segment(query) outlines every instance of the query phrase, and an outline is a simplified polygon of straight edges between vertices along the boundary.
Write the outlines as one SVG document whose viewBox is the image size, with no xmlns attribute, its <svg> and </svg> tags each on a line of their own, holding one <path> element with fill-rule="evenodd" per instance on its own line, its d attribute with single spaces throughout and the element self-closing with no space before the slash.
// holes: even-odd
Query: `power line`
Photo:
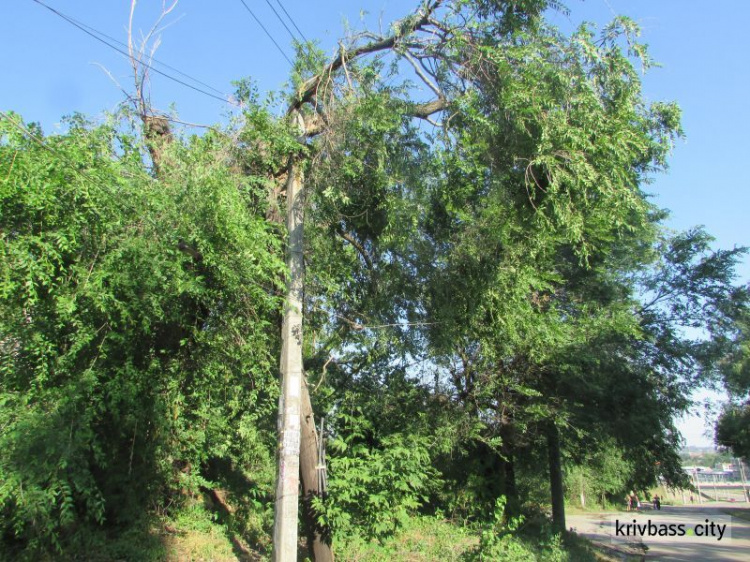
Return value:
<svg viewBox="0 0 750 562">
<path fill-rule="evenodd" d="M 87 25 L 83 24 L 47 5 L 39 0 L 32 0 L 36 3 L 42 6 L 52 12 L 91 37 L 104 44 L 129 59 L 131 58 L 130 54 L 102 38 L 98 34 L 105 36 L 104 34 Z M 223 97 L 213 94 L 168 74 L 143 61 L 139 61 L 139 64 L 172 81 L 217 100 L 235 105 L 237 104 L 230 101 L 227 96 Z M 200 82 L 192 78 L 193 81 Z M 185 76 L 189 76 L 179 72 Z M 209 86 L 207 87 L 215 89 Z"/>
<path fill-rule="evenodd" d="M 289 63 L 290 65 L 294 66 L 293 61 L 289 58 L 270 32 L 266 28 L 261 21 L 253 12 L 244 0 L 240 0 L 240 1 L 248 12 L 255 20 L 262 29 L 273 43 L 282 55 Z"/>
<path fill-rule="evenodd" d="M 281 0 L 276 0 L 276 1 L 287 16 L 293 25 L 305 42 L 309 42 L 309 41 L 302 32 L 294 20 L 286 9 L 281 2 Z"/>
<path fill-rule="evenodd" d="M 271 9 L 292 38 L 292 40 L 296 42 L 298 40 L 297 38 L 287 25 L 276 9 L 274 7 L 269 0 L 265 0 L 265 1 Z"/>
<path fill-rule="evenodd" d="M 206 83 L 170 65 L 152 57 L 151 60 L 156 63 L 207 88 L 221 95 L 228 97 L 226 93 L 221 91 Z M 59 14 L 70 22 L 74 22 L 96 34 L 106 38 L 128 49 L 128 44 L 102 32 L 70 16 L 61 13 Z M 36 2 L 53 11 L 56 11 L 38 0 L 33 0 Z"/>
</svg>

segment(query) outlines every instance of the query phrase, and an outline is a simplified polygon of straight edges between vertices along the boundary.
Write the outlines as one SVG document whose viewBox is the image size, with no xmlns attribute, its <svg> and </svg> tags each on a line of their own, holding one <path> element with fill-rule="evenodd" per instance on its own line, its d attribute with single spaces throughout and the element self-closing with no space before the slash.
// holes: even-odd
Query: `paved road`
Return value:
<svg viewBox="0 0 750 562">
<path fill-rule="evenodd" d="M 603 544 L 618 546 L 625 551 L 646 553 L 645 560 L 672 562 L 694 561 L 747 562 L 750 558 L 750 522 L 736 517 L 729 517 L 721 507 L 737 508 L 743 504 L 718 502 L 710 504 L 681 506 L 664 506 L 661 511 L 646 510 L 639 513 L 625 512 L 578 515 L 567 516 L 567 524 L 581 535 Z M 659 528 L 666 535 L 671 528 L 674 534 L 685 533 L 680 536 L 658 536 Z M 623 526 L 631 523 L 631 528 Z"/>
</svg>

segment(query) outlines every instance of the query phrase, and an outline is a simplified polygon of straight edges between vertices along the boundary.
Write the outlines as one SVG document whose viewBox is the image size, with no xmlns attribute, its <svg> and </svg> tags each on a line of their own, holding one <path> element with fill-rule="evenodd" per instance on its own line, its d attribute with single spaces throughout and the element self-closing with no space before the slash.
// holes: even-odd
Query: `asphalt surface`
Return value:
<svg viewBox="0 0 750 562">
<path fill-rule="evenodd" d="M 693 561 L 750 562 L 750 521 L 730 516 L 721 508 L 747 508 L 750 515 L 750 505 L 746 503 L 713 502 L 707 505 L 663 506 L 661 510 L 644 509 L 640 512 L 626 512 L 572 515 L 566 517 L 568 527 L 594 541 L 632 554 L 643 553 L 646 560 L 673 562 Z"/>
</svg>

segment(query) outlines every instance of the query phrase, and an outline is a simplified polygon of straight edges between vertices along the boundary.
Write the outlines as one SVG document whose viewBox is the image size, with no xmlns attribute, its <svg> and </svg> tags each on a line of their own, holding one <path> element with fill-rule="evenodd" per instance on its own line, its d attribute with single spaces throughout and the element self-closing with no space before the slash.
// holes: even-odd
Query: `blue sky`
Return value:
<svg viewBox="0 0 750 562">
<path fill-rule="evenodd" d="M 674 100 L 682 106 L 686 139 L 677 143 L 669 171 L 647 188 L 659 205 L 673 211 L 668 225 L 678 230 L 704 224 L 721 248 L 750 244 L 747 212 L 750 208 L 750 178 L 742 164 L 748 157 L 750 59 L 745 26 L 750 17 L 750 3 L 742 0 L 716 0 L 709 5 L 693 0 L 567 0 L 570 16 L 553 15 L 554 23 L 568 30 L 584 20 L 604 24 L 616 14 L 628 15 L 642 26 L 642 38 L 662 68 L 652 69 L 644 78 L 644 94 L 649 101 Z M 15 0 L 6 4 L 0 26 L 3 48 L 0 54 L 0 109 L 17 111 L 28 121 L 39 121 L 47 132 L 54 132 L 62 116 L 78 110 L 93 118 L 115 108 L 124 96 L 102 66 L 127 90 L 131 90 L 128 64 L 123 57 L 30 0 Z M 156 58 L 223 92 L 232 93 L 231 80 L 250 76 L 264 92 L 281 88 L 291 67 L 239 0 L 181 0 L 166 21 L 172 24 L 164 30 Z M 329 54 L 342 34 L 345 20 L 354 28 L 362 27 L 362 18 L 373 29 L 413 10 L 417 0 L 281 0 L 307 39 L 317 40 Z M 224 121 L 232 106 L 155 75 L 151 88 L 153 106 L 164 111 L 174 107 L 180 118 L 188 122 L 208 124 Z M 121 41 L 125 41 L 130 4 L 128 0 L 47 0 L 49 5 Z M 291 58 L 290 36 L 268 6 L 269 1 L 280 13 L 278 0 L 244 0 Z M 136 11 L 136 29 L 148 29 L 161 5 L 161 0 L 141 0 Z M 705 444 L 702 415 L 680 424 L 690 444 Z M 738 281 L 750 280 L 750 260 L 744 260 Z"/>
</svg>

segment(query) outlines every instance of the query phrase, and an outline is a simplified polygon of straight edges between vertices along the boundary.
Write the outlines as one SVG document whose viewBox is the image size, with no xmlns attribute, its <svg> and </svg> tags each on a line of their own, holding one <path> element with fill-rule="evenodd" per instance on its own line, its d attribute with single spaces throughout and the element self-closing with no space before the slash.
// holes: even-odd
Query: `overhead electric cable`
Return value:
<svg viewBox="0 0 750 562">
<path fill-rule="evenodd" d="M 176 68 L 153 57 L 152 56 L 151 61 L 171 70 L 176 73 L 219 94 L 219 95 L 228 96 L 225 92 L 221 91 L 206 83 Z M 60 13 L 61 17 L 65 17 L 68 21 L 73 22 L 87 29 L 96 34 L 106 38 L 128 49 L 127 43 L 123 42 L 84 23 L 70 16 Z M 51 8 L 39 0 L 33 0 L 49 9 Z"/>
<path fill-rule="evenodd" d="M 83 32 L 121 54 L 130 60 L 131 57 L 129 53 L 121 49 L 96 34 L 104 35 L 97 31 L 95 33 L 89 30 L 85 24 L 78 23 L 77 21 L 42 2 L 38 0 L 33 1 L 49 10 Z M 223 97 L 213 94 L 168 74 L 143 61 L 139 61 L 140 64 L 158 74 L 172 81 L 217 100 L 234 105 L 238 105 L 227 97 Z"/>
<path fill-rule="evenodd" d="M 240 1 L 248 12 L 255 20 L 262 29 L 273 43 L 282 55 L 289 63 L 290 65 L 294 66 L 293 61 L 289 58 L 270 32 L 266 28 L 258 17 L 257 17 L 244 0 L 240 0 Z"/>
<path fill-rule="evenodd" d="M 297 37 L 294 34 L 287 25 L 283 19 L 278 12 L 270 2 L 269 0 L 265 0 L 268 5 L 274 13 L 278 19 L 287 31 L 291 37 L 293 41 L 298 41 Z"/>
<path fill-rule="evenodd" d="M 292 17 L 283 5 L 280 0 L 276 0 L 276 1 L 287 16 L 293 25 L 305 42 L 309 42 L 309 41 L 302 32 Z"/>
</svg>

